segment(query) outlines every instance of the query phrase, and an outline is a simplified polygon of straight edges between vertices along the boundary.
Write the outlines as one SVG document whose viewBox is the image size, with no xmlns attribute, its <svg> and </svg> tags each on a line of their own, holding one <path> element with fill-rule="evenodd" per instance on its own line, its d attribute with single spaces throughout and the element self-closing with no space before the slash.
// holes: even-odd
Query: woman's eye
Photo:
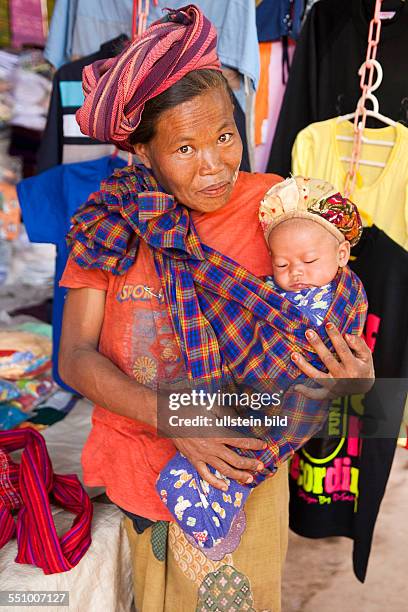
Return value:
<svg viewBox="0 0 408 612">
<path fill-rule="evenodd" d="M 191 152 L 192 151 L 192 147 L 187 145 L 184 145 L 178 149 L 179 152 L 183 154 L 187 154 Z"/>
<path fill-rule="evenodd" d="M 219 141 L 222 143 L 227 143 L 231 141 L 233 134 L 231 133 L 224 133 L 226 134 L 222 134 L 219 138 Z"/>
</svg>

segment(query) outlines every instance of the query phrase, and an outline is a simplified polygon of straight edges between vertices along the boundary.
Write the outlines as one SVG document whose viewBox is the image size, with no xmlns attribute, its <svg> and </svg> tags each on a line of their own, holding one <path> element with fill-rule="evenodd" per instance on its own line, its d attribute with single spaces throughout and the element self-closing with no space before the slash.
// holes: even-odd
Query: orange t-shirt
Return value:
<svg viewBox="0 0 408 612">
<path fill-rule="evenodd" d="M 135 263 L 124 275 L 118 276 L 99 270 L 86 270 L 69 260 L 59 285 L 69 288 L 90 287 L 106 291 L 105 313 L 100 338 L 99 351 L 140 383 L 155 389 L 158 381 L 167 382 L 185 378 L 184 366 L 166 309 L 160 284 L 154 265 L 153 255 L 145 243 L 141 243 Z M 105 486 L 108 497 L 115 503 L 131 512 L 153 520 L 173 520 L 171 515 L 156 493 L 155 484 L 158 474 L 175 452 L 173 441 L 158 436 L 154 428 L 138 421 L 118 415 L 99 406 L 95 406 L 92 419 L 92 429 L 83 450 L 82 460 L 85 483 L 90 486 Z M 236 261 L 257 276 L 271 275 L 271 262 L 258 218 L 259 203 L 267 190 L 282 178 L 275 175 L 244 173 L 240 172 L 230 200 L 224 207 L 212 213 L 190 212 L 201 241 Z"/>
</svg>

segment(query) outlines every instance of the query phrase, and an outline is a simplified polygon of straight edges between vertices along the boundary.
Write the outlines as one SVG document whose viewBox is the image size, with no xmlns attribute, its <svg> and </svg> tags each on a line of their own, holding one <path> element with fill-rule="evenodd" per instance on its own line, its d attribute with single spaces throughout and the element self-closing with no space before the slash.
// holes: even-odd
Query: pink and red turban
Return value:
<svg viewBox="0 0 408 612">
<path fill-rule="evenodd" d="M 100 60 L 84 68 L 83 75 L 84 104 L 75 114 L 82 133 L 101 141 L 114 143 L 120 149 L 133 151 L 128 139 L 140 123 L 142 113 L 146 102 L 169 88 L 188 73 L 198 69 L 221 69 L 216 50 L 217 35 L 215 28 L 196 6 L 189 5 L 179 10 L 170 10 L 165 18 L 153 24 L 118 56 L 107 60 Z"/>
</svg>

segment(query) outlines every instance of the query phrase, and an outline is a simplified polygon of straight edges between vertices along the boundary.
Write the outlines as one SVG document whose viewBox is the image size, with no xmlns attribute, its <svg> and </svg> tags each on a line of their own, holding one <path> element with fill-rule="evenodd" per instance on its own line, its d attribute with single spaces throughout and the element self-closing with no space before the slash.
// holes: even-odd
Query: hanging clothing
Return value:
<svg viewBox="0 0 408 612">
<path fill-rule="evenodd" d="M 249 79 L 256 90 L 259 80 L 260 67 L 256 24 L 255 3 L 244 0 L 223 0 L 215 2 L 211 0 L 198 0 L 194 3 L 200 9 L 216 28 L 218 37 L 217 46 L 217 51 L 221 64 L 237 70 L 242 75 Z M 148 19 L 148 25 L 161 18 L 163 14 L 163 10 L 168 4 L 167 0 L 159 0 L 157 8 L 151 1 Z M 186 5 L 186 0 L 172 0 L 170 8 L 179 8 Z"/>
<path fill-rule="evenodd" d="M 256 7 L 256 22 L 259 42 L 274 41 L 286 36 L 290 36 L 293 40 L 297 38 L 299 34 L 301 26 L 301 22 L 304 10 L 304 0 L 257 0 Z"/>
<path fill-rule="evenodd" d="M 260 59 L 261 65 L 259 86 L 256 94 L 255 105 L 255 145 L 259 145 L 265 141 L 266 137 L 264 133 L 264 127 L 265 123 L 268 119 L 269 111 L 269 69 L 271 57 L 272 46 L 272 42 L 259 43 Z"/>
<path fill-rule="evenodd" d="M 25 178 L 34 175 L 36 171 L 36 164 L 37 156 L 42 140 L 42 135 L 41 131 L 29 129 L 21 126 L 11 126 L 9 147 L 8 150 L 8 155 L 22 158 L 23 167 L 22 170 L 22 176 Z"/>
<path fill-rule="evenodd" d="M 362 241 L 352 252 L 357 258 L 352 264 L 353 270 L 361 276 L 367 291 L 369 302 L 369 312 L 366 330 L 366 337 L 373 351 L 374 365 L 377 378 L 389 378 L 406 379 L 408 375 L 408 313 L 405 305 L 408 298 L 408 254 L 374 226 L 365 230 Z M 355 518 L 353 562 L 357 576 L 363 576 L 367 566 L 374 527 L 389 476 L 396 445 L 397 434 L 383 439 L 369 439 L 363 441 L 361 454 L 359 507 Z M 390 399 L 387 406 L 387 412 L 392 412 L 397 428 L 402 419 L 407 388 L 402 393 Z M 367 402 L 369 410 L 371 404 L 375 405 L 375 399 L 371 395 Z M 399 381 L 395 381 L 396 388 Z"/>
<path fill-rule="evenodd" d="M 31 69 L 25 68 L 24 59 L 16 69 L 13 75 L 13 108 L 10 123 L 13 126 L 19 126 L 31 130 L 41 132 L 40 137 L 45 127 L 52 85 L 51 79 L 36 72 L 34 65 Z"/>
<path fill-rule="evenodd" d="M 60 165 L 41 174 L 22 181 L 17 185 L 17 193 L 26 229 L 31 242 L 50 243 L 57 245 L 57 255 L 54 282 L 53 321 L 53 376 L 60 386 L 66 387 L 58 373 L 58 355 L 64 302 L 66 293 L 65 289 L 59 287 L 59 282 L 66 264 L 68 253 L 65 237 L 70 227 L 70 219 L 78 209 L 88 198 L 90 194 L 98 189 L 102 180 L 111 175 L 115 169 L 123 167 L 125 163 L 121 158 L 110 156 L 95 160 L 76 164 Z"/>
<path fill-rule="evenodd" d="M 48 21 L 48 14 L 47 3 L 42 0 L 8 0 L 11 32 L 11 42 L 14 47 L 20 48 L 24 45 L 35 45 L 44 47 L 46 40 Z"/>
<path fill-rule="evenodd" d="M 390 472 L 405 401 L 404 393 L 393 396 L 390 392 L 386 402 L 387 412 L 395 426 L 395 436 L 372 437 L 359 440 L 356 416 L 349 418 L 349 437 L 327 440 L 313 440 L 295 454 L 290 467 L 290 527 L 301 536 L 316 538 L 338 536 L 350 537 L 354 539 L 353 558 L 354 573 L 361 582 L 365 580 L 374 528 Z M 372 351 L 377 379 L 408 378 L 408 253 L 374 226 L 365 229 L 358 245 L 352 249 L 353 260 L 350 265 L 363 282 L 367 295 L 369 304 L 365 335 L 366 342 Z M 345 398 L 335 401 L 340 415 L 355 401 L 369 415 L 376 412 L 376 393 L 372 391 L 361 400 Z M 398 381 L 391 382 L 398 390 Z"/>
<path fill-rule="evenodd" d="M 103 44 L 98 51 L 92 55 L 62 66 L 54 75 L 51 98 L 46 125 L 38 155 L 37 171 L 41 172 L 61 163 L 71 163 L 97 159 L 113 152 L 113 146 L 106 143 L 101 143 L 85 136 L 80 131 L 75 115 L 78 108 L 83 104 L 84 98 L 82 87 L 82 71 L 85 66 L 96 61 L 105 59 L 115 56 L 122 50 L 124 43 L 128 40 L 126 36 L 122 35 Z"/>
<path fill-rule="evenodd" d="M 9 182 L 0 181 L 0 241 L 6 240 L 9 241 L 15 240 L 19 237 L 21 217 L 20 208 L 16 197 L 15 186 Z"/>
<path fill-rule="evenodd" d="M 73 56 L 84 56 L 96 52 L 99 46 L 108 40 L 123 33 L 131 37 L 133 3 L 129 0 L 57 0 L 55 7 L 45 54 L 46 58 L 57 68 L 71 60 Z M 237 70 L 252 80 L 255 89 L 259 76 L 259 64 L 258 45 L 255 15 L 255 3 L 244 0 L 215 1 L 211 0 L 196 0 L 195 4 L 216 27 L 218 35 L 217 50 L 221 63 Z M 169 6 L 168 0 L 159 0 L 157 7 L 151 1 L 147 26 L 163 17 L 163 9 Z M 173 10 L 186 6 L 186 0 L 173 0 L 170 5 Z"/>
<path fill-rule="evenodd" d="M 408 253 L 392 240 L 376 226 L 363 229 L 363 235 L 358 245 L 351 250 L 356 259 L 350 262 L 350 266 L 361 279 L 366 289 L 369 302 L 369 312 L 366 329 L 366 339 L 373 352 L 376 375 L 380 378 L 399 378 L 407 377 L 408 371 L 408 311 L 407 307 L 408 299 Z"/>
<path fill-rule="evenodd" d="M 78 0 L 55 0 L 55 4 L 50 25 L 46 44 L 44 52 L 45 57 L 56 69 L 73 59 L 72 46 L 72 32 L 75 21 L 75 13 L 77 9 Z M 108 35 L 99 45 L 112 37 Z M 97 51 L 98 47 L 98 42 L 93 50 Z"/>
<path fill-rule="evenodd" d="M 306 0 L 304 12 L 303 16 L 303 20 L 307 19 L 306 18 L 313 6 L 318 0 Z"/>
<path fill-rule="evenodd" d="M 268 171 L 287 176 L 291 169 L 291 151 L 297 134 L 310 124 L 355 111 L 361 92 L 358 71 L 366 56 L 369 22 L 372 16 L 370 0 L 321 0 L 313 6 L 303 27 L 297 45 L 268 164 Z M 374 93 L 378 97 L 380 113 L 408 125 L 408 38 L 406 34 L 408 27 L 408 3 L 404 2 L 393 19 L 383 20 L 377 58 L 383 68 L 384 75 L 380 88 Z M 379 126 L 368 119 L 368 127 Z"/>
<path fill-rule="evenodd" d="M 20 431 L 0 432 L 0 550 L 12 537 L 17 536 L 18 548 L 16 562 L 35 565 L 43 570 L 45 575 L 68 571 L 77 565 L 91 545 L 91 525 L 93 510 L 92 504 L 76 475 L 54 475 L 44 439 L 36 430 L 26 429 Z M 72 526 L 62 537 L 58 537 L 51 509 L 50 502 L 77 515 Z M 18 465 L 10 458 L 10 453 L 23 448 L 21 461 Z M 13 514 L 17 513 L 16 523 Z"/>
<path fill-rule="evenodd" d="M 383 141 L 395 141 L 393 147 L 365 144 L 362 149 L 361 158 L 386 164 L 382 168 L 360 164 L 357 184 L 352 196 L 367 226 L 374 224 L 381 229 L 393 240 L 408 250 L 408 191 L 407 187 L 408 167 L 408 128 L 397 122 L 396 127 L 388 126 L 377 129 L 366 128 L 364 134 L 368 139 Z M 343 142 L 336 139 L 337 135 L 353 137 L 353 125 L 349 122 L 337 123 L 337 118 L 325 121 L 312 124 L 300 132 L 296 139 L 292 154 L 292 170 L 295 175 L 310 176 L 319 176 L 332 183 L 340 190 L 344 188 L 349 163 L 341 161 L 341 157 L 351 157 L 352 142 Z"/>
<path fill-rule="evenodd" d="M 265 172 L 268 161 L 285 90 L 288 73 L 285 61 L 285 48 L 283 42 L 279 40 L 269 43 L 260 43 L 261 71 L 260 83 L 256 95 L 255 120 L 256 133 L 255 168 L 256 172 Z M 289 64 L 291 63 L 295 49 L 294 41 L 289 41 L 287 51 Z"/>
</svg>

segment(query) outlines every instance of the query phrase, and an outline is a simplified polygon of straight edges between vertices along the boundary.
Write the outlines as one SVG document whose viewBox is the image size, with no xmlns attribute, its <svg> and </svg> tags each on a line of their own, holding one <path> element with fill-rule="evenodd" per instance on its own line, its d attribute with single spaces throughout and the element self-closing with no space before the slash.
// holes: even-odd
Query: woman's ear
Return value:
<svg viewBox="0 0 408 612">
<path fill-rule="evenodd" d="M 339 245 L 338 256 L 338 265 L 341 267 L 345 267 L 347 264 L 349 260 L 350 256 L 350 243 L 346 240 L 345 240 Z"/>
<path fill-rule="evenodd" d="M 136 156 L 137 156 L 144 166 L 145 166 L 150 169 L 152 168 L 151 162 L 150 160 L 149 149 L 148 144 L 142 143 L 136 143 L 134 148 Z"/>
</svg>

